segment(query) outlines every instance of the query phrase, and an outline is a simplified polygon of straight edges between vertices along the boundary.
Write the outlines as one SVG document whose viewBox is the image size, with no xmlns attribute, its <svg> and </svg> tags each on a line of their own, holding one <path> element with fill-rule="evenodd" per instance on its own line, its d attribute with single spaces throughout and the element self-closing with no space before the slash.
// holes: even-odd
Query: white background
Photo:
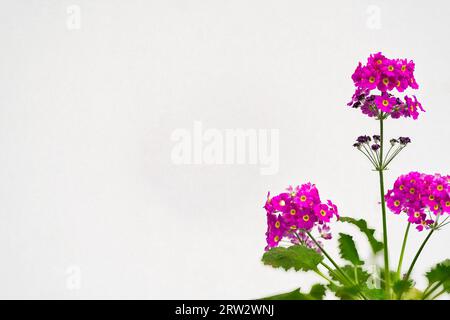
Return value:
<svg viewBox="0 0 450 320">
<path fill-rule="evenodd" d="M 314 274 L 289 273 L 263 266 L 260 261 L 265 243 L 265 213 L 262 208 L 268 190 L 278 194 L 288 185 L 311 181 L 317 184 L 323 198 L 337 202 L 342 215 L 365 218 L 374 226 L 380 227 L 378 180 L 365 158 L 350 146 L 357 135 L 377 133 L 377 122 L 346 106 L 354 90 L 350 77 L 358 61 L 379 50 L 391 57 L 406 57 L 416 61 L 416 77 L 421 87 L 417 94 L 427 111 L 418 121 L 404 119 L 386 122 L 387 137 L 410 136 L 413 142 L 392 165 L 386 176 L 388 188 L 399 174 L 413 170 L 448 173 L 449 153 L 450 47 L 448 42 L 450 6 L 449 1 L 224 1 L 106 1 L 0 0 L 0 298 L 256 298 L 301 287 L 307 289 L 316 279 Z M 173 144 L 169 136 L 177 128 L 191 129 L 197 119 L 207 128 L 280 129 L 280 168 L 277 175 L 263 176 L 255 165 L 174 165 L 170 156 Z M 420 275 L 433 264 L 449 256 L 450 229 L 435 234 L 415 268 L 420 287 L 426 283 Z M 406 218 L 388 214 L 392 264 L 395 268 Z M 69 28 L 67 8 L 73 4 L 81 9 L 81 28 Z M 405 260 L 407 265 L 424 235 L 413 231 Z M 363 237 L 359 243 L 361 255 L 370 253 Z M 337 253 L 332 242 L 327 245 L 333 254 Z M 337 225 L 336 230 L 355 231 Z"/>
</svg>

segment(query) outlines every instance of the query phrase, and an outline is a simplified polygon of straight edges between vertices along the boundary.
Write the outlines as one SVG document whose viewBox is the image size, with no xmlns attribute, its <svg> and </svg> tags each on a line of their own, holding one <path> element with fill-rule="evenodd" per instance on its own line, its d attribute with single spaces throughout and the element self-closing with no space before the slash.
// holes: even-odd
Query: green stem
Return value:
<svg viewBox="0 0 450 320">
<path fill-rule="evenodd" d="M 412 262 L 405 277 L 406 280 L 408 280 L 417 261 L 426 244 L 435 230 L 436 224 L 437 226 L 438 219 L 436 219 L 436 221 L 433 227 L 424 240 L 421 245 Z"/>
<path fill-rule="evenodd" d="M 389 300 L 391 295 L 390 292 L 390 272 L 389 264 L 388 241 L 387 229 L 386 212 L 386 207 L 384 195 L 385 194 L 384 187 L 383 163 L 381 163 L 383 158 L 383 147 L 384 143 L 383 130 L 383 117 L 381 116 L 379 120 L 380 122 L 380 163 L 379 170 L 380 191 L 382 211 L 383 234 L 384 256 L 384 266 L 385 286 L 386 296 Z"/>
<path fill-rule="evenodd" d="M 329 272 L 342 282 L 346 282 L 344 278 L 338 273 L 336 273 L 329 265 L 324 262 L 323 261 L 319 263 L 324 266 Z M 295 231 L 294 234 L 301 243 L 303 242 L 303 241 Z M 316 240 L 308 233 L 308 234 L 318 246 L 320 249 L 320 246 Z M 331 259 L 328 255 L 328 260 L 329 258 L 331 262 Z M 323 274 L 318 274 L 323 277 Z M 323 252 L 323 248 L 321 248 L 322 250 Z"/>
<path fill-rule="evenodd" d="M 346 282 L 339 273 L 336 273 L 335 270 L 332 269 L 329 265 L 322 261 L 322 262 L 319 263 L 326 268 L 329 272 L 329 273 L 340 281 Z"/>
<path fill-rule="evenodd" d="M 446 293 L 446 289 L 444 289 L 442 290 L 434 296 L 430 299 L 433 300 L 434 300 L 443 294 Z"/>
<path fill-rule="evenodd" d="M 316 245 L 321 251 L 328 259 L 333 265 L 342 275 L 350 284 L 355 285 L 355 284 L 345 273 L 337 264 L 331 257 L 316 240 L 311 234 L 309 231 L 305 230 L 305 231 L 308 235 L 313 241 Z M 365 300 L 367 300 L 367 297 L 361 292 L 358 294 Z"/>
<path fill-rule="evenodd" d="M 365 144 L 362 145 L 366 152 L 366 153 L 371 160 L 375 167 L 376 168 L 378 168 L 379 160 L 373 153 L 370 148 L 370 146 L 368 147 L 365 146 Z"/>
<path fill-rule="evenodd" d="M 365 155 L 373 165 L 375 169 L 376 167 L 377 169 L 377 166 L 376 162 L 373 161 L 365 152 L 360 149 L 358 150 Z"/>
<path fill-rule="evenodd" d="M 450 222 L 446 222 L 450 217 L 448 216 L 444 219 L 445 220 L 441 222 L 436 228 L 437 229 L 439 229 L 445 226 L 450 223 Z"/>
<path fill-rule="evenodd" d="M 336 279 L 341 283 L 344 285 L 348 285 L 352 286 L 352 283 L 351 283 L 342 276 L 341 273 L 337 272 L 330 267 L 329 265 L 322 261 L 320 264 L 326 268 L 332 276 Z"/>
<path fill-rule="evenodd" d="M 336 285 L 333 281 L 326 276 L 319 270 L 317 270 L 319 269 L 315 270 L 316 274 L 317 274 L 324 279 L 330 283 Z"/>
<path fill-rule="evenodd" d="M 428 292 L 432 286 L 432 283 L 428 285 L 422 293 L 422 300 L 423 298 Z"/>
<path fill-rule="evenodd" d="M 408 222 L 403 241 L 401 252 L 398 265 L 397 272 L 397 278 L 400 279 L 401 279 L 401 272 L 403 259 L 407 241 L 410 228 L 411 224 L 412 223 Z"/>
<path fill-rule="evenodd" d="M 322 265 L 331 272 L 335 272 L 334 271 L 329 265 L 322 261 L 322 262 L 319 263 Z"/>
<path fill-rule="evenodd" d="M 402 151 L 404 147 L 401 147 L 397 149 L 391 156 L 389 160 L 385 161 L 384 166 L 383 164 L 383 169 L 386 169 L 387 167 L 398 154 Z"/>
<path fill-rule="evenodd" d="M 297 233 L 297 232 L 294 231 L 293 233 L 299 241 L 300 244 L 303 245 L 304 245 L 304 241 L 301 239 Z"/>
<path fill-rule="evenodd" d="M 389 159 L 389 155 L 392 149 L 393 149 L 393 145 L 391 143 L 391 146 L 385 156 L 384 162 L 386 162 L 387 159 Z"/>
<path fill-rule="evenodd" d="M 311 234 L 309 231 L 306 231 L 306 232 L 316 245 L 321 251 L 328 259 L 333 265 L 342 275 L 349 283 L 353 284 L 353 282 L 337 264 L 331 257 L 316 240 Z"/>
<path fill-rule="evenodd" d="M 438 283 L 426 292 L 425 291 L 422 297 L 422 300 L 424 300 L 429 296 L 442 285 L 442 282 L 438 282 Z"/>
</svg>

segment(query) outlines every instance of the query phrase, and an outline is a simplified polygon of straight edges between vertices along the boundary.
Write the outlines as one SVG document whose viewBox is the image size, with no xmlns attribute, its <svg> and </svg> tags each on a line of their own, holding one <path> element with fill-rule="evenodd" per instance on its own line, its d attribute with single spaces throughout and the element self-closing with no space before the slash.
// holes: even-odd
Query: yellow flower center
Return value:
<svg viewBox="0 0 450 320">
<path fill-rule="evenodd" d="M 296 214 L 296 210 L 295 209 L 291 209 L 290 212 L 291 215 L 295 215 Z"/>
<path fill-rule="evenodd" d="M 275 226 L 277 229 L 280 228 L 280 224 L 281 226 L 280 221 L 276 221 Z"/>
<path fill-rule="evenodd" d="M 275 236 L 274 239 L 275 242 L 278 242 L 279 240 L 279 236 Z"/>
<path fill-rule="evenodd" d="M 446 201 L 446 204 L 445 202 L 446 207 L 450 207 L 450 201 Z"/>
<path fill-rule="evenodd" d="M 375 77 L 371 76 L 369 79 L 370 84 L 371 83 L 374 83 L 375 81 Z"/>
<path fill-rule="evenodd" d="M 385 99 L 382 101 L 382 103 L 384 106 L 388 106 L 389 105 L 389 101 Z"/>
<path fill-rule="evenodd" d="M 429 200 L 434 200 L 435 199 L 434 195 L 430 195 L 429 198 Z"/>
<path fill-rule="evenodd" d="M 397 80 L 397 82 L 396 86 L 399 87 L 400 87 L 401 83 L 400 80 Z"/>
<path fill-rule="evenodd" d="M 437 188 L 438 191 L 442 191 L 444 189 L 443 185 L 438 185 Z"/>
<path fill-rule="evenodd" d="M 414 188 L 410 188 L 409 192 L 411 193 L 409 194 L 414 194 L 415 193 L 415 189 Z"/>
<path fill-rule="evenodd" d="M 322 216 L 326 216 L 326 211 L 322 209 L 320 212 L 320 213 Z"/>
<path fill-rule="evenodd" d="M 293 225 L 289 228 L 292 230 L 294 230 L 298 228 L 294 225 Z"/>
<path fill-rule="evenodd" d="M 383 81 L 383 82 L 386 86 L 389 82 L 389 79 L 388 78 L 384 78 Z"/>
<path fill-rule="evenodd" d="M 400 185 L 399 189 L 402 191 L 403 189 L 404 191 L 404 185 Z"/>
<path fill-rule="evenodd" d="M 415 218 L 419 218 L 420 217 L 420 213 L 419 212 L 415 212 L 414 215 Z"/>
<path fill-rule="evenodd" d="M 391 71 L 395 70 L 394 69 L 394 68 L 391 64 L 389 67 L 388 65 L 388 70 Z"/>
<path fill-rule="evenodd" d="M 285 206 L 285 204 L 286 204 L 284 200 L 281 200 L 279 203 L 280 206 Z"/>
<path fill-rule="evenodd" d="M 436 205 L 435 203 L 434 208 L 436 211 L 439 207 L 439 205 L 437 204 Z"/>
<path fill-rule="evenodd" d="M 300 198 L 300 199 L 302 202 L 306 201 L 307 197 L 304 195 L 303 194 Z"/>
<path fill-rule="evenodd" d="M 400 201 L 398 200 L 397 199 L 394 203 L 394 204 L 397 208 L 400 204 Z"/>
<path fill-rule="evenodd" d="M 406 65 L 402 65 L 401 70 L 404 71 L 406 70 Z"/>
<path fill-rule="evenodd" d="M 378 64 L 382 64 L 382 60 L 381 59 L 377 60 L 376 64 L 377 63 Z"/>
<path fill-rule="evenodd" d="M 308 222 L 310 218 L 309 219 L 309 215 L 305 215 L 304 217 L 303 215 L 303 220 L 306 222 Z"/>
</svg>

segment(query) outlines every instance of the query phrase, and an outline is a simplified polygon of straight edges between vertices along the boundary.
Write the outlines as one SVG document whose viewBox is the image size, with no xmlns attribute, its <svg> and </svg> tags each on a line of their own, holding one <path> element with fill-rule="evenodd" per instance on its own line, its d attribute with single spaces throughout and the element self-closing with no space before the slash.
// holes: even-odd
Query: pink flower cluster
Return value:
<svg viewBox="0 0 450 320">
<path fill-rule="evenodd" d="M 271 198 L 269 191 L 264 208 L 266 208 L 268 228 L 266 233 L 267 241 L 267 245 L 266 250 L 277 246 L 283 238 L 295 244 L 301 244 L 315 249 L 314 244 L 304 231 L 310 231 L 317 226 L 317 230 L 323 239 L 331 239 L 330 229 L 328 224 L 333 217 L 339 218 L 337 208 L 329 199 L 326 204 L 321 202 L 318 190 L 314 184 L 308 183 L 300 186 L 287 188 L 287 191 Z"/>
<path fill-rule="evenodd" d="M 421 104 L 414 95 L 411 97 L 405 95 L 403 100 L 390 93 L 394 90 L 398 92 L 404 92 L 407 88 L 418 89 L 418 85 L 415 79 L 414 74 L 415 65 L 413 61 L 409 61 L 406 59 L 388 59 L 381 53 L 371 54 L 365 66 L 360 62 L 352 76 L 356 89 L 351 101 L 347 104 L 355 108 L 361 108 L 362 112 L 370 117 L 378 117 L 380 112 L 389 115 L 393 118 L 410 117 L 417 119 L 419 115 L 419 110 L 425 112 Z M 378 89 L 378 93 L 372 95 L 372 90 Z"/>
<path fill-rule="evenodd" d="M 411 172 L 401 176 L 395 181 L 393 189 L 388 191 L 385 197 L 389 209 L 396 214 L 403 212 L 408 215 L 408 221 L 417 225 L 417 229 L 420 231 L 427 228 L 435 222 L 434 218 L 431 214 L 437 216 L 446 213 L 450 213 L 450 176 L 443 176 L 439 174 L 431 175 L 415 172 Z"/>
</svg>

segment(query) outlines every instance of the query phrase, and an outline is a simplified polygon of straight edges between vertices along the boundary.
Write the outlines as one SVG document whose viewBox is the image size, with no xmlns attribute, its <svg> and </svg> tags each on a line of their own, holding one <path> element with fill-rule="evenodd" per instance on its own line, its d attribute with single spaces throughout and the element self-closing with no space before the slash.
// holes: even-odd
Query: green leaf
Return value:
<svg viewBox="0 0 450 320">
<path fill-rule="evenodd" d="M 294 245 L 287 248 L 281 247 L 275 247 L 263 254 L 262 261 L 265 265 L 269 265 L 275 268 L 282 268 L 286 270 L 286 271 L 292 268 L 297 271 L 305 271 L 316 270 L 318 265 L 323 259 L 322 255 L 321 255 L 314 250 L 303 246 L 298 245 Z"/>
<path fill-rule="evenodd" d="M 409 291 L 413 286 L 413 282 L 410 280 L 397 280 L 393 285 L 393 290 L 395 294 L 399 297 L 403 296 L 403 294 Z"/>
<path fill-rule="evenodd" d="M 384 290 L 375 288 L 373 289 L 367 287 L 367 284 L 363 283 L 363 284 L 348 286 L 337 286 L 331 283 L 329 286 L 330 291 L 334 292 L 335 295 L 342 300 L 360 300 L 364 297 L 360 294 L 363 294 L 366 299 L 373 300 L 385 300 L 385 295 Z"/>
<path fill-rule="evenodd" d="M 341 269 L 348 277 L 349 278 L 355 280 L 355 267 L 356 269 L 356 276 L 358 280 L 359 283 L 366 283 L 369 277 L 370 277 L 369 273 L 362 269 L 361 267 L 357 266 L 358 267 L 351 265 L 347 265 L 343 267 L 341 267 Z M 334 273 L 329 272 L 330 277 L 334 280 L 341 283 L 341 284 L 345 285 L 346 284 L 341 281 L 341 278 L 336 277 L 335 274 L 340 274 L 338 270 L 334 270 Z"/>
<path fill-rule="evenodd" d="M 439 283 L 443 284 L 445 290 L 450 293 L 450 259 L 447 259 L 433 267 L 426 275 L 430 285 L 434 283 Z"/>
<path fill-rule="evenodd" d="M 450 281 L 445 281 L 447 282 L 444 282 L 443 286 L 446 292 L 449 293 L 450 293 Z"/>
<path fill-rule="evenodd" d="M 359 300 L 360 298 L 359 294 L 360 290 L 361 289 L 357 286 L 337 286 L 331 283 L 328 287 L 336 296 L 342 300 Z"/>
<path fill-rule="evenodd" d="M 347 277 L 353 280 L 356 284 L 352 285 L 348 285 L 347 281 L 342 282 L 342 277 L 336 277 L 335 275 L 340 273 L 336 270 L 329 273 L 332 279 L 337 283 L 330 285 L 330 290 L 334 292 L 337 297 L 343 300 L 351 300 L 362 299 L 362 293 L 366 299 L 373 300 L 384 300 L 385 294 L 382 289 L 373 288 L 369 288 L 368 283 L 369 277 L 370 279 L 370 274 L 359 266 L 347 265 L 341 268 L 341 269 Z M 340 286 L 335 284 L 340 282 Z"/>
<path fill-rule="evenodd" d="M 448 259 L 438 264 L 427 273 L 426 276 L 430 284 L 437 282 L 445 282 L 449 280 L 450 280 L 450 259 Z"/>
<path fill-rule="evenodd" d="M 324 285 L 319 284 L 315 284 L 311 289 L 309 293 L 302 293 L 299 288 L 291 292 L 286 293 L 273 296 L 264 298 L 261 300 L 322 300 L 325 295 L 326 289 Z"/>
<path fill-rule="evenodd" d="M 381 289 L 374 289 L 364 288 L 361 290 L 367 299 L 372 300 L 384 300 L 385 298 L 385 291 Z"/>
<path fill-rule="evenodd" d="M 341 258 L 346 260 L 350 262 L 354 265 L 362 265 L 364 262 L 360 260 L 359 255 L 352 237 L 349 235 L 340 232 L 339 236 L 340 236 L 338 240 L 339 244 L 340 254 Z"/>
<path fill-rule="evenodd" d="M 383 244 L 382 242 L 377 240 L 374 235 L 376 229 L 372 229 L 368 227 L 367 222 L 363 219 L 359 219 L 359 220 L 349 217 L 340 217 L 339 221 L 344 222 L 351 224 L 355 226 L 364 234 L 365 234 L 374 253 L 375 254 L 379 252 L 383 249 Z"/>
<path fill-rule="evenodd" d="M 320 284 L 316 284 L 311 287 L 309 295 L 316 300 L 322 300 L 325 295 L 326 291 L 326 287 L 324 285 Z"/>
</svg>

